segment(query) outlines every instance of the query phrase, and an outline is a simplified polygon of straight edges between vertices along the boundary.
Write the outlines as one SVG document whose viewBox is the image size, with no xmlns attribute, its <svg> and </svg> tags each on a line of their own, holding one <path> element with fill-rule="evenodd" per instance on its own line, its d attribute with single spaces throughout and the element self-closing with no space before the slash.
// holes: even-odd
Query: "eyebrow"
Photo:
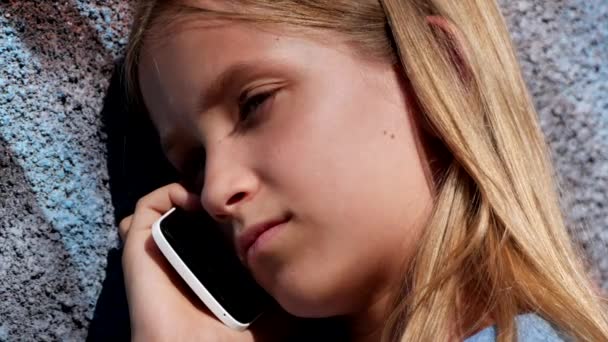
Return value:
<svg viewBox="0 0 608 342">
<path fill-rule="evenodd" d="M 260 64 L 264 63 L 264 60 L 260 60 L 254 62 L 250 61 L 237 63 L 230 66 L 212 81 L 208 88 L 203 90 L 195 104 L 195 113 L 200 113 L 205 111 L 211 105 L 217 103 L 236 81 L 244 75 L 250 75 L 260 71 Z"/>
<path fill-rule="evenodd" d="M 195 103 L 194 112 L 197 116 L 204 112 L 213 105 L 218 103 L 222 97 L 240 78 L 244 78 L 245 74 L 248 79 L 255 75 L 264 72 L 275 72 L 280 68 L 284 67 L 281 61 L 267 58 L 261 59 L 253 60 L 235 63 L 222 72 L 212 81 L 208 88 L 202 90 Z M 164 151 L 169 152 L 176 142 L 175 139 L 179 138 L 182 134 L 179 130 L 173 129 L 161 138 L 161 145 Z"/>
<path fill-rule="evenodd" d="M 199 95 L 195 103 L 194 112 L 197 115 L 206 111 L 212 105 L 218 103 L 222 96 L 239 77 L 244 74 L 251 73 L 259 69 L 258 62 L 253 63 L 249 62 L 239 62 L 229 67 L 213 80 L 208 88 L 204 89 Z M 178 139 L 181 134 L 178 129 L 171 129 L 168 133 L 160 137 L 162 150 L 166 155 L 176 143 L 176 139 Z"/>
</svg>

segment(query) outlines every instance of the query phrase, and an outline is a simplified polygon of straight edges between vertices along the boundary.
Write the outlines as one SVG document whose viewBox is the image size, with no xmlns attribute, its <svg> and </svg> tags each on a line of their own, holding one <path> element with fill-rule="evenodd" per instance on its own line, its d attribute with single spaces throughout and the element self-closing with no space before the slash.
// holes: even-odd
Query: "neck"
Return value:
<svg viewBox="0 0 608 342">
<path fill-rule="evenodd" d="M 366 304 L 346 317 L 346 323 L 351 341 L 357 342 L 380 341 L 389 317 L 393 310 L 396 303 L 396 299 L 402 298 L 409 287 L 409 279 L 407 286 L 403 284 L 403 278 L 410 266 L 406 260 L 411 260 L 411 255 L 402 256 L 394 255 L 385 259 L 392 261 L 377 269 L 381 270 L 374 281 L 369 284 L 376 284 L 366 294 L 367 298 L 364 302 Z M 402 248 L 401 251 L 410 249 L 408 248 Z"/>
<path fill-rule="evenodd" d="M 391 291 L 385 291 L 374 299 L 368 307 L 356 314 L 347 317 L 346 321 L 351 341 L 358 342 L 375 342 L 380 341 L 387 321 L 394 304 L 395 295 L 399 294 L 394 289 Z M 474 315 L 470 317 L 457 319 L 454 317 L 452 329 L 452 337 L 451 341 L 457 341 L 475 334 L 487 327 L 495 324 L 491 313 L 481 317 Z M 467 336 L 462 336 L 463 331 L 467 331 L 474 325 L 477 327 L 467 334 Z M 458 308 L 463 308 L 459 304 Z"/>
<path fill-rule="evenodd" d="M 351 340 L 355 342 L 376 342 L 380 340 L 389 315 L 390 315 L 394 300 L 395 291 L 386 291 L 376 296 L 369 306 L 356 314 L 347 317 L 347 323 Z"/>
</svg>

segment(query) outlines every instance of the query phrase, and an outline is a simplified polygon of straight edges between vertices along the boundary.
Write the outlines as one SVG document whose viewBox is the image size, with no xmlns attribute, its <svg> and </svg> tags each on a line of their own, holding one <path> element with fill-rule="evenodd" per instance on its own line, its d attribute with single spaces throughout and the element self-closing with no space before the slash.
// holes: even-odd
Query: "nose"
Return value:
<svg viewBox="0 0 608 342">
<path fill-rule="evenodd" d="M 201 202 L 206 211 L 217 221 L 224 222 L 238 217 L 239 208 L 256 194 L 259 188 L 259 181 L 254 171 L 232 156 L 214 158 L 207 153 L 207 159 L 205 167 L 205 176 L 204 185 L 201 196 Z"/>
</svg>

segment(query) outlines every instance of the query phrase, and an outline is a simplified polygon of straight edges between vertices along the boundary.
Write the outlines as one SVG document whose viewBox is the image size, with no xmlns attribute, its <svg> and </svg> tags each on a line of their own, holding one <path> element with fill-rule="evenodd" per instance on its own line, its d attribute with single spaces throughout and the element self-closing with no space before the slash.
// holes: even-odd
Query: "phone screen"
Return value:
<svg viewBox="0 0 608 342">
<path fill-rule="evenodd" d="M 171 246 L 200 282 L 225 309 L 229 313 L 238 321 L 246 323 L 251 322 L 266 309 L 273 299 L 256 282 L 237 256 L 233 244 L 228 236 L 222 229 L 205 211 L 190 212 L 177 208 L 160 222 L 161 231 Z"/>
</svg>

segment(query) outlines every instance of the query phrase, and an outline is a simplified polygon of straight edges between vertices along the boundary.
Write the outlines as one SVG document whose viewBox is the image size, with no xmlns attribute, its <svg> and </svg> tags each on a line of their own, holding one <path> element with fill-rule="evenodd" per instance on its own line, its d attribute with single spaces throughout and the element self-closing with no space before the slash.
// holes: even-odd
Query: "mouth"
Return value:
<svg viewBox="0 0 608 342">
<path fill-rule="evenodd" d="M 257 245 L 258 240 L 267 232 L 285 224 L 286 223 L 291 220 L 291 215 L 286 215 L 279 218 L 266 221 L 247 227 L 243 232 L 237 239 L 237 243 L 239 256 L 241 260 L 246 261 L 250 250 L 255 245 Z"/>
</svg>

